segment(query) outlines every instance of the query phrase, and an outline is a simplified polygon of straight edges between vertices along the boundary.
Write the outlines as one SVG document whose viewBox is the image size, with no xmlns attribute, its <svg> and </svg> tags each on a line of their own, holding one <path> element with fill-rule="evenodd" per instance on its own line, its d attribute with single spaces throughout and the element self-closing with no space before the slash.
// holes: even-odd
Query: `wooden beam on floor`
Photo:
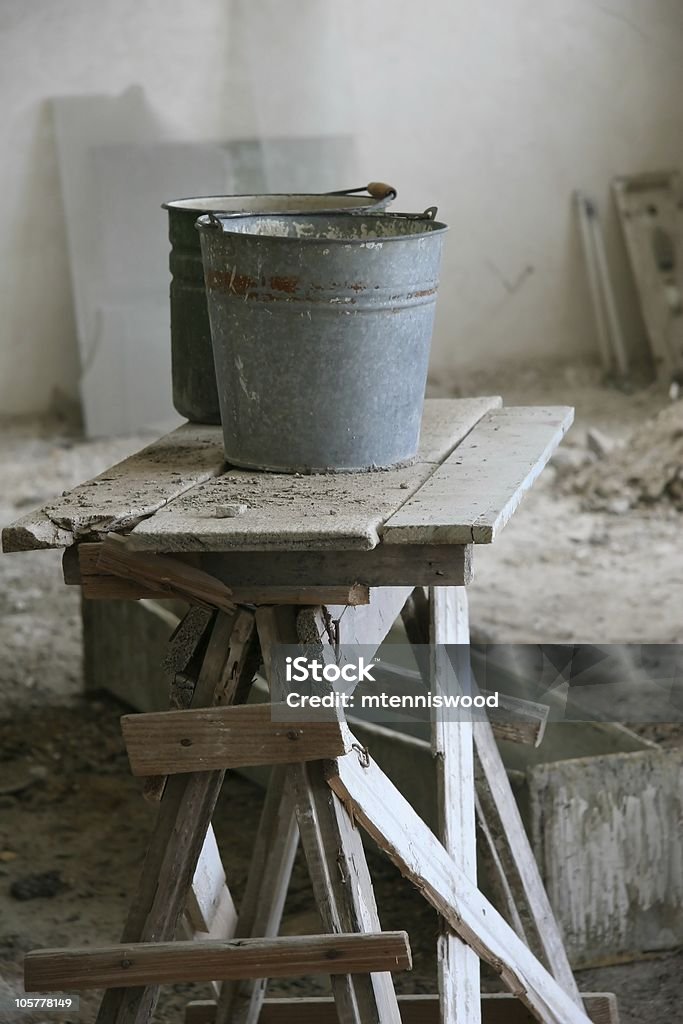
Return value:
<svg viewBox="0 0 683 1024">
<path fill-rule="evenodd" d="M 140 986 L 170 984 L 182 981 L 210 981 L 214 979 L 307 976 L 313 974 L 344 974 L 362 972 L 408 970 L 413 967 L 407 933 L 398 931 L 369 934 L 297 936 L 265 939 L 241 939 L 224 942 L 172 942 L 119 945 L 97 949 L 52 949 L 32 951 L 25 956 L 24 983 L 26 992 L 47 991 L 76 991 L 109 987 L 120 989 Z"/>
<path fill-rule="evenodd" d="M 339 1024 L 334 999 L 327 997 L 317 998 L 267 999 L 264 1003 L 258 1024 Z M 482 1024 L 535 1024 L 536 1018 L 523 1004 L 510 994 L 482 994 L 481 1001 Z M 402 1024 L 442 1024 L 438 995 L 399 995 L 398 1000 Z M 619 1024 L 616 997 L 610 993 L 581 993 L 585 1008 L 592 1024 Z M 210 1000 L 190 1002 L 186 1009 L 185 1024 L 216 1024 L 216 1003 Z"/>
</svg>

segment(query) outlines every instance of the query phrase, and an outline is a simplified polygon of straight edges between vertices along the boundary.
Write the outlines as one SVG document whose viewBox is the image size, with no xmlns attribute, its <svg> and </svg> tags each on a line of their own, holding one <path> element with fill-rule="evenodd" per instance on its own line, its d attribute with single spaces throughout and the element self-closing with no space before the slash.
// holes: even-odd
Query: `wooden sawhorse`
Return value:
<svg viewBox="0 0 683 1024">
<path fill-rule="evenodd" d="M 427 402 L 419 457 L 411 467 L 360 476 L 290 477 L 224 469 L 217 429 L 187 426 L 5 531 L 5 549 L 66 545 L 65 579 L 82 585 L 85 597 L 182 597 L 193 605 L 171 642 L 174 711 L 124 717 L 123 728 L 133 772 L 145 778 L 148 795 L 159 798 L 159 813 L 120 944 L 102 949 L 40 950 L 26 956 L 26 990 L 107 988 L 96 1024 L 141 1024 L 152 1019 L 160 983 L 184 980 L 222 981 L 215 1003 L 190 1005 L 187 1022 L 339 1021 L 343 1024 L 393 1024 L 413 1020 L 468 1024 L 484 1021 L 537 1019 L 552 1024 L 616 1020 L 613 998 L 598 995 L 582 1003 L 488 723 L 433 723 L 432 744 L 437 774 L 441 835 L 433 834 L 340 719 L 291 727 L 273 720 L 269 705 L 245 704 L 259 663 L 269 677 L 276 644 L 316 644 L 326 660 L 335 660 L 344 646 L 378 647 L 401 612 L 411 639 L 431 642 L 430 682 L 436 691 L 452 684 L 443 645 L 469 643 L 465 585 L 470 581 L 472 544 L 492 542 L 572 422 L 570 409 L 500 409 L 496 398 Z M 396 1000 L 390 972 L 411 966 L 406 933 L 382 933 L 358 826 L 362 826 L 441 915 L 438 999 Z M 246 890 L 236 912 L 219 862 L 210 822 L 226 769 L 251 764 L 273 764 Z M 279 925 L 299 834 L 326 934 L 279 939 Z M 266 978 L 301 973 L 330 973 L 334 1001 L 264 1001 Z M 476 886 L 476 814 L 497 867 L 505 917 L 485 899 Z M 479 959 L 491 964 L 517 1002 L 479 996 Z M 184 916 L 189 941 L 175 941 Z M 475 757 L 482 782 L 475 798 Z"/>
</svg>

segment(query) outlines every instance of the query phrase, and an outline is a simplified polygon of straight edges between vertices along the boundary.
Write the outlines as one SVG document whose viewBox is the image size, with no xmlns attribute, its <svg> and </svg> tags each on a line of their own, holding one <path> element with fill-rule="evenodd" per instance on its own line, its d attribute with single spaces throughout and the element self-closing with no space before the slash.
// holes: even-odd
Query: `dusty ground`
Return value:
<svg viewBox="0 0 683 1024">
<path fill-rule="evenodd" d="M 117 724 L 121 706 L 107 696 L 88 701 L 81 697 L 80 624 L 78 594 L 61 583 L 59 555 L 51 551 L 0 557 L 0 909 L 0 993 L 21 991 L 21 962 L 24 951 L 41 946 L 106 944 L 117 938 L 153 817 L 129 774 Z M 580 495 L 566 493 L 566 477 L 586 461 L 585 429 L 596 425 L 611 438 L 622 438 L 662 407 L 666 400 L 651 391 L 629 396 L 602 388 L 588 370 L 558 370 L 542 376 L 531 372 L 512 382 L 505 393 L 506 402 L 576 404 L 577 424 L 567 440 L 565 456 L 546 474 L 493 549 L 477 551 L 471 596 L 473 621 L 482 635 L 503 642 L 679 642 L 683 637 L 683 577 L 679 539 L 681 514 L 664 503 L 636 510 L 593 511 L 582 508 Z M 0 525 L 96 472 L 140 446 L 140 439 L 84 445 L 57 423 L 7 424 L 0 449 Z M 584 989 L 617 991 L 620 995 L 622 1024 L 670 1024 L 679 1019 L 683 987 L 682 958 L 674 953 L 637 963 L 582 972 L 579 982 Z M 436 987 L 432 951 L 437 919 L 427 906 L 378 855 L 373 862 L 384 927 L 408 927 L 415 956 L 415 971 L 397 978 L 401 991 L 430 991 Z M 215 822 L 229 877 L 237 895 L 243 886 L 261 796 L 253 786 L 233 774 L 226 785 Z M 318 929 L 302 864 L 298 864 L 286 915 L 286 931 L 304 933 Z M 164 992 L 157 1019 L 167 1024 L 178 1023 L 188 994 L 204 996 L 202 986 L 177 986 Z M 81 1022 L 93 1020 L 98 995 L 84 995 Z M 468 393 L 491 393 L 496 387 L 484 378 L 467 383 Z M 656 728 L 649 733 L 679 743 L 679 731 Z M 302 991 L 302 985 L 272 984 L 273 993 Z M 306 979 L 306 991 L 324 991 L 324 979 Z M 1 1017 L 0 1021 L 43 1021 L 43 1017 Z"/>
</svg>

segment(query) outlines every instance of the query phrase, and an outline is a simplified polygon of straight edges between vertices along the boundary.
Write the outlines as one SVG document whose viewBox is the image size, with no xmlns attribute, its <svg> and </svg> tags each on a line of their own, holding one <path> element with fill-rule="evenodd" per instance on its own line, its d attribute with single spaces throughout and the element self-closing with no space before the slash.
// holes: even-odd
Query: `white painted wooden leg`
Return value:
<svg viewBox="0 0 683 1024">
<path fill-rule="evenodd" d="M 470 880 L 476 883 L 476 831 L 472 723 L 448 720 L 448 712 L 436 708 L 432 721 L 432 749 L 436 764 L 441 837 L 443 844 Z M 480 983 L 480 965 L 478 955 L 470 948 L 442 921 L 442 931 L 438 941 L 438 976 L 442 1024 L 481 1024 Z M 433 693 L 454 692 L 470 678 L 468 672 L 463 679 L 457 679 L 448 653 L 443 645 L 461 645 L 460 660 L 468 659 L 469 631 L 467 595 L 463 587 L 432 587 L 430 593 L 431 684 Z"/>
<path fill-rule="evenodd" d="M 473 726 L 477 757 L 482 769 L 482 794 L 488 806 L 485 810 L 490 820 L 497 817 L 496 830 L 503 839 L 502 862 L 518 904 L 523 902 L 525 914 L 532 928 L 525 928 L 533 950 L 546 964 L 549 970 L 577 1006 L 583 1005 L 567 956 L 560 930 L 549 901 L 490 725 L 487 721 L 479 721 Z"/>
</svg>

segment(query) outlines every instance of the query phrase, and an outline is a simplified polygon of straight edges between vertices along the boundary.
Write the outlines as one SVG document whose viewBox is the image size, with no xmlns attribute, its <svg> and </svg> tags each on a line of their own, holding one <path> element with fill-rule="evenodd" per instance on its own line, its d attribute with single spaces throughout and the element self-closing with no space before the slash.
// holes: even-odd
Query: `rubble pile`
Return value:
<svg viewBox="0 0 683 1024">
<path fill-rule="evenodd" d="M 563 467 L 558 474 L 558 483 L 563 492 L 580 494 L 584 508 L 620 514 L 637 507 L 666 503 L 683 512 L 683 399 L 667 407 L 656 416 L 639 427 L 626 441 L 609 443 L 595 432 L 589 432 L 585 458 L 573 460 L 575 465 Z"/>
</svg>

